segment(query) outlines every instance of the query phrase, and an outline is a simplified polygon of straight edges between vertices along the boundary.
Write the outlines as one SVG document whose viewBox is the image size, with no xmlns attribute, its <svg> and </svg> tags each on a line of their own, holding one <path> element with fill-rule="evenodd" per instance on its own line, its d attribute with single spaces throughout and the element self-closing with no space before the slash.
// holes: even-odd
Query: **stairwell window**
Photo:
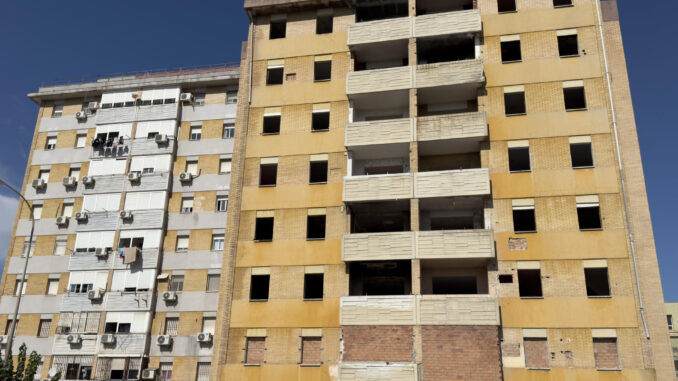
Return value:
<svg viewBox="0 0 678 381">
<path fill-rule="evenodd" d="M 33 216 L 35 220 L 37 220 L 41 218 L 43 207 L 42 205 L 33 205 Z"/>
<path fill-rule="evenodd" d="M 53 150 L 56 148 L 57 138 L 58 137 L 54 136 L 52 137 L 48 137 L 46 142 L 45 149 L 46 150 Z"/>
<path fill-rule="evenodd" d="M 576 29 L 570 29 L 568 30 L 561 30 L 557 31 L 557 37 L 559 53 L 560 57 L 562 58 L 579 56 L 579 49 L 577 31 Z"/>
<path fill-rule="evenodd" d="M 54 118 L 61 117 L 63 113 L 64 104 L 62 103 L 58 103 L 53 106 L 52 115 L 50 115 Z"/>
<path fill-rule="evenodd" d="M 224 247 L 224 235 L 222 234 L 216 234 L 212 236 L 212 251 L 223 251 Z"/>
<path fill-rule="evenodd" d="M 234 137 L 235 131 L 235 127 L 233 123 L 227 123 L 223 125 L 223 131 L 222 138 L 225 139 L 233 139 Z"/>
<path fill-rule="evenodd" d="M 205 105 L 206 94 L 205 91 L 194 91 L 193 94 L 193 105 L 196 106 L 201 106 Z"/>
<path fill-rule="evenodd" d="M 184 281 L 184 276 L 182 275 L 172 275 L 169 286 L 169 290 L 172 291 L 178 292 L 179 291 L 183 291 Z"/>
<path fill-rule="evenodd" d="M 220 159 L 219 168 L 219 173 L 222 174 L 230 174 L 231 172 L 232 163 L 231 159 Z"/>
<path fill-rule="evenodd" d="M 216 211 L 219 212 L 225 212 L 227 211 L 228 203 L 228 196 L 217 196 L 216 201 Z"/>
<path fill-rule="evenodd" d="M 236 104 L 237 102 L 238 94 L 238 90 L 230 90 L 226 92 L 226 104 Z"/>
<path fill-rule="evenodd" d="M 49 295 L 54 296 L 58 294 L 59 279 L 50 279 L 49 281 L 48 279 L 47 289 L 47 293 L 45 294 Z"/>
<path fill-rule="evenodd" d="M 86 146 L 87 136 L 86 134 L 77 134 L 75 148 L 83 148 Z"/>
<path fill-rule="evenodd" d="M 505 112 L 506 116 L 525 115 L 526 113 L 526 107 L 524 86 L 512 86 L 504 88 L 504 94 Z"/>
<path fill-rule="evenodd" d="M 52 319 L 41 319 L 39 323 L 38 333 L 37 337 L 49 337 L 50 330 L 52 321 Z"/>
<path fill-rule="evenodd" d="M 198 174 L 198 161 L 196 160 L 192 160 L 190 161 L 186 161 L 185 172 L 190 173 L 195 176 L 196 175 Z"/>
<path fill-rule="evenodd" d="M 506 63 L 519 62 L 522 60 L 521 48 L 520 35 L 513 35 L 511 36 L 500 36 L 500 43 L 502 63 Z"/>
<path fill-rule="evenodd" d="M 186 252 L 188 251 L 189 241 L 189 236 L 178 236 L 177 239 L 176 247 L 175 251 L 178 252 Z"/>
<path fill-rule="evenodd" d="M 209 292 L 218 292 L 219 290 L 220 279 L 220 275 L 218 274 L 208 274 L 207 278 L 206 291 Z M 206 332 L 204 328 L 206 327 L 203 327 L 203 332 Z"/>
<path fill-rule="evenodd" d="M 566 111 L 573 111 L 586 110 L 587 106 L 585 93 L 584 84 L 582 80 L 577 81 L 571 81 L 563 82 L 563 86 L 564 102 Z"/>
<path fill-rule="evenodd" d="M 497 1 L 498 7 L 498 11 L 500 14 L 503 13 L 517 12 L 516 4 L 516 0 L 499 0 Z"/>
<path fill-rule="evenodd" d="M 193 212 L 194 201 L 194 197 L 183 197 L 181 203 L 181 213 L 184 214 L 188 214 Z"/>
<path fill-rule="evenodd" d="M 190 129 L 190 135 L 189 140 L 195 141 L 200 140 L 201 140 L 202 130 L 202 126 L 192 126 Z"/>
</svg>

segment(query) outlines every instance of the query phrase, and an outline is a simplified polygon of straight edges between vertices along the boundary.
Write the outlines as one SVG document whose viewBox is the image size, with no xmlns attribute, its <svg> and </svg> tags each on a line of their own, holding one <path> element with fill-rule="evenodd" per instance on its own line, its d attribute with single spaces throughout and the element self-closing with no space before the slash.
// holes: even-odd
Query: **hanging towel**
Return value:
<svg viewBox="0 0 678 381">
<path fill-rule="evenodd" d="M 136 261 L 137 258 L 138 248 L 134 247 L 129 247 L 131 248 L 125 248 L 124 256 L 124 260 L 123 263 L 126 264 L 130 264 Z"/>
</svg>

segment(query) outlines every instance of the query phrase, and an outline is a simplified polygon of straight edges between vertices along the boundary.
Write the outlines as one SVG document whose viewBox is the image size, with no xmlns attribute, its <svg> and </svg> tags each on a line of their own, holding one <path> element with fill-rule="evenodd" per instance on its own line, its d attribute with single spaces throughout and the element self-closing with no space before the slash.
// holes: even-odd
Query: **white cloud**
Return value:
<svg viewBox="0 0 678 381">
<path fill-rule="evenodd" d="M 5 263 L 5 260 L 10 240 L 15 216 L 16 216 L 18 198 L 14 198 L 6 195 L 0 195 L 0 274 Z"/>
</svg>

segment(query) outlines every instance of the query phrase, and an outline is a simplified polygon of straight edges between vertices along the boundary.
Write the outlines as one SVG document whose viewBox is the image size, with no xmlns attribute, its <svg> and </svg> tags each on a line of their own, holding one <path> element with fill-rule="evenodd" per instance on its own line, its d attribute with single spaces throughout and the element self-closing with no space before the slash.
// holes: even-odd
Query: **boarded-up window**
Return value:
<svg viewBox="0 0 678 381">
<path fill-rule="evenodd" d="M 321 337 L 302 337 L 301 360 L 301 364 L 321 364 Z"/>
<path fill-rule="evenodd" d="M 545 369 L 549 368 L 548 347 L 546 338 L 524 338 L 525 364 L 527 368 L 540 369 Z"/>
<path fill-rule="evenodd" d="M 593 345 L 595 361 L 597 369 L 620 369 L 620 365 L 617 346 L 617 342 L 616 338 L 593 338 Z"/>
<path fill-rule="evenodd" d="M 245 364 L 263 364 L 265 355 L 265 337 L 246 337 L 245 360 Z"/>
</svg>

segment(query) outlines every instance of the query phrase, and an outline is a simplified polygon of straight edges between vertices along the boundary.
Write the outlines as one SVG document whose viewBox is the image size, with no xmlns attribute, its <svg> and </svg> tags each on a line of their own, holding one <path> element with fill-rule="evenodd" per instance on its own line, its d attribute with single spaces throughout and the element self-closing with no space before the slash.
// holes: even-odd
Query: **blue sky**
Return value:
<svg viewBox="0 0 678 381">
<path fill-rule="evenodd" d="M 248 22 L 240 0 L 189 2 L 165 0 L 98 2 L 75 0 L 64 2 L 42 2 L 26 0 L 5 2 L 0 17 L 0 129 L 5 132 L 5 138 L 0 140 L 0 178 L 18 186 L 22 180 L 37 114 L 37 106 L 24 95 L 38 89 L 41 82 L 46 80 L 147 69 L 211 64 L 238 61 L 242 41 L 246 39 Z M 674 0 L 642 1 L 620 0 L 620 9 L 623 35 L 655 234 L 666 301 L 678 301 L 678 277 L 673 276 L 673 269 L 678 266 L 678 240 L 673 239 L 678 208 L 673 191 L 678 185 L 675 166 L 678 162 L 668 145 L 678 140 L 678 130 L 672 114 L 676 107 L 678 76 L 675 66 L 678 54 L 667 41 L 676 34 L 674 16 L 678 11 L 678 2 Z M 4 265 L 4 257 L 16 210 L 16 201 L 13 195 L 0 188 L 0 259 Z"/>
</svg>

